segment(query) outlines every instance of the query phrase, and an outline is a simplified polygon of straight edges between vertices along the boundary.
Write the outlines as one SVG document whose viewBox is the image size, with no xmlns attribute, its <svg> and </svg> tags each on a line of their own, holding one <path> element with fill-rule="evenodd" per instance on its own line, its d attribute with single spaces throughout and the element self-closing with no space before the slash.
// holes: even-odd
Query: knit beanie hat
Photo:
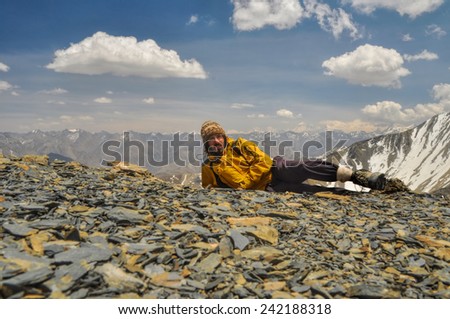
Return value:
<svg viewBox="0 0 450 319">
<path fill-rule="evenodd" d="M 201 136 L 204 143 L 206 143 L 213 135 L 220 134 L 226 137 L 226 135 L 225 131 L 217 122 L 211 121 L 207 121 L 202 124 L 201 131 Z"/>
</svg>

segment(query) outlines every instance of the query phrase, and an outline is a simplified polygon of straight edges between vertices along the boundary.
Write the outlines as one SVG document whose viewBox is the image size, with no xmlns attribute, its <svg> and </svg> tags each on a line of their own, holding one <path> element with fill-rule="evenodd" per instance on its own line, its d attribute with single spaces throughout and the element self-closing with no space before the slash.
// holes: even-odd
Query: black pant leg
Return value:
<svg viewBox="0 0 450 319">
<path fill-rule="evenodd" d="M 290 160 L 286 160 L 280 157 L 274 157 L 274 167 L 272 168 L 273 182 L 296 183 L 302 183 L 308 179 L 312 179 L 331 182 L 337 180 L 337 165 L 321 160 L 308 160 L 302 161 Z"/>
</svg>

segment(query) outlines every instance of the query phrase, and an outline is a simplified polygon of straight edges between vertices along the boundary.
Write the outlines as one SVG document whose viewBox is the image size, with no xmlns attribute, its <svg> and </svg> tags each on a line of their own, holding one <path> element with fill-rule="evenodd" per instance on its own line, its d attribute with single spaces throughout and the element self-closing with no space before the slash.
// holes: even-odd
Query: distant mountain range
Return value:
<svg viewBox="0 0 450 319">
<path fill-rule="evenodd" d="M 335 161 L 352 166 L 355 170 L 360 168 L 386 172 L 388 176 L 400 178 L 413 190 L 423 192 L 433 192 L 450 187 L 450 113 L 443 113 L 432 118 L 416 127 L 403 131 L 378 136 L 374 133 L 333 131 L 317 133 L 305 132 L 279 132 L 275 133 L 257 132 L 242 134 L 230 134 L 232 138 L 240 137 L 257 142 L 261 149 L 273 156 L 282 155 L 288 158 L 310 158 L 327 156 Z M 82 130 L 44 131 L 35 130 L 27 133 L 0 133 L 0 152 L 7 156 L 22 156 L 26 154 L 49 155 L 50 159 L 73 160 L 92 167 L 105 166 L 107 162 L 120 160 L 143 166 L 162 179 L 183 184 L 200 183 L 200 165 L 203 160 L 203 149 L 200 136 L 196 133 L 151 133 L 131 132 L 117 133 L 101 132 L 93 133 Z"/>
<path fill-rule="evenodd" d="M 145 133 L 137 132 L 111 133 L 105 131 L 93 133 L 82 130 L 44 131 L 37 130 L 26 133 L 0 133 L 0 151 L 6 156 L 21 156 L 29 154 L 49 155 L 50 159 L 73 160 L 92 167 L 105 166 L 108 161 L 120 160 L 144 166 L 157 176 L 163 179 L 181 183 L 199 182 L 200 165 L 203 160 L 203 149 L 200 135 L 196 133 Z M 358 132 L 346 133 L 338 131 L 333 132 L 311 133 L 284 132 L 278 133 L 255 132 L 243 134 L 229 134 L 234 138 L 241 137 L 256 142 L 261 148 L 272 156 L 283 155 L 289 158 L 314 157 L 320 157 L 329 152 L 335 147 L 348 146 L 357 141 L 369 138 L 375 135 L 364 132 Z"/>
<path fill-rule="evenodd" d="M 384 172 L 390 177 L 395 177 L 400 179 L 404 182 L 413 190 L 419 192 L 436 192 L 450 188 L 450 113 L 444 113 L 435 116 L 418 126 L 399 133 L 389 134 L 354 143 L 349 147 L 338 151 L 330 155 L 340 162 L 351 166 L 355 169 L 361 168 Z"/>
</svg>

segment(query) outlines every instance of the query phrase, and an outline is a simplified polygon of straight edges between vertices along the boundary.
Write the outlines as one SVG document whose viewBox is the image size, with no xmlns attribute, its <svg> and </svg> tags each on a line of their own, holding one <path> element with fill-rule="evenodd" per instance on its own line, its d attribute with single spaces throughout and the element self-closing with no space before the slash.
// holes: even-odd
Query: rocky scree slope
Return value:
<svg viewBox="0 0 450 319">
<path fill-rule="evenodd" d="M 449 231 L 450 205 L 448 197 L 402 192 L 338 193 L 320 192 L 316 194 L 271 193 L 258 191 L 213 190 L 178 186 L 161 181 L 140 167 L 119 164 L 106 169 L 90 168 L 75 162 L 49 162 L 46 156 L 26 156 L 14 159 L 0 157 L 0 297 L 5 298 L 450 298 L 450 252 Z"/>
</svg>

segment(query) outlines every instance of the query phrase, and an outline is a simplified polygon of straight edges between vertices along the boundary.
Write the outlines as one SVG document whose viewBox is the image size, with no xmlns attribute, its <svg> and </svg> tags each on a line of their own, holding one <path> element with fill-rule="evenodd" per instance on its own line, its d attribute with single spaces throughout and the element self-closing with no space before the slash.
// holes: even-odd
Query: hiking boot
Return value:
<svg viewBox="0 0 450 319">
<path fill-rule="evenodd" d="M 374 173 L 367 170 L 358 170 L 353 173 L 351 179 L 352 182 L 361 186 L 370 188 L 374 190 L 382 190 L 385 188 L 386 184 L 386 179 L 385 174 L 381 173 Z"/>
</svg>

